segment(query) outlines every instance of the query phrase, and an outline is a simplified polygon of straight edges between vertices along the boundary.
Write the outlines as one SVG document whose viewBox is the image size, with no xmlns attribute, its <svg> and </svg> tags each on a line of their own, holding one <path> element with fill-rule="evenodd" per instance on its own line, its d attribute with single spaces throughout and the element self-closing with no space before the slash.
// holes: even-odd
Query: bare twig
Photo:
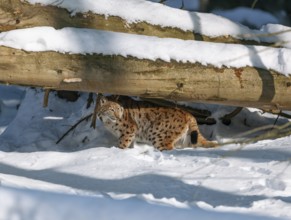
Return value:
<svg viewBox="0 0 291 220">
<path fill-rule="evenodd" d="M 90 93 L 89 94 L 87 101 L 86 109 L 90 108 L 91 104 L 94 102 L 93 99 L 93 93 L 92 92 Z"/>
<path fill-rule="evenodd" d="M 44 91 L 43 106 L 45 109 L 48 105 L 49 95 L 51 91 L 51 89 L 45 89 Z"/>
<path fill-rule="evenodd" d="M 243 107 L 237 107 L 235 110 L 230 113 L 225 115 L 221 118 L 222 122 L 226 125 L 229 125 L 231 123 L 231 119 L 241 112 L 241 109 L 242 111 Z"/>
<path fill-rule="evenodd" d="M 102 96 L 102 94 L 100 93 L 98 94 L 97 94 L 95 106 L 92 119 L 91 126 L 92 127 L 95 129 L 96 127 L 96 122 L 98 109 L 100 100 Z"/>
<path fill-rule="evenodd" d="M 274 127 L 275 126 L 280 116 L 280 114 L 282 111 L 281 109 L 280 112 L 278 114 L 274 123 Z"/>
<path fill-rule="evenodd" d="M 180 8 L 180 9 L 184 9 L 184 1 L 182 0 L 182 4 Z"/>
<path fill-rule="evenodd" d="M 252 9 L 254 9 L 258 1 L 259 0 L 254 0 L 251 6 Z"/>
<path fill-rule="evenodd" d="M 286 118 L 291 119 L 291 115 L 288 114 L 281 111 L 278 113 L 281 117 L 285 117 Z"/>
<path fill-rule="evenodd" d="M 270 110 L 262 109 L 263 112 L 265 112 L 276 115 L 280 115 L 280 117 L 285 117 L 283 118 L 291 119 L 291 115 L 286 113 L 281 110 L 277 111 L 273 110 Z"/>
<path fill-rule="evenodd" d="M 273 139 L 287 136 L 291 134 L 291 122 L 288 122 L 283 125 L 279 126 L 270 125 L 264 126 L 250 130 L 246 132 L 240 134 L 237 138 L 245 138 L 249 135 L 254 134 L 261 131 L 265 131 L 264 133 L 252 138 L 249 138 L 242 141 L 241 140 L 239 141 L 234 140 L 219 144 L 219 146 L 221 146 L 231 144 L 240 144 L 243 146 L 246 144 L 254 143 L 259 141 L 262 140 L 269 139 Z M 240 150 L 242 148 L 241 146 Z"/>
<path fill-rule="evenodd" d="M 68 131 L 64 133 L 64 136 L 63 134 L 61 138 L 59 138 L 59 139 L 56 143 L 56 144 L 60 143 L 62 139 L 63 139 L 73 130 L 82 122 L 89 119 L 92 115 L 92 113 L 82 118 L 76 123 L 72 126 L 71 127 Z"/>
</svg>

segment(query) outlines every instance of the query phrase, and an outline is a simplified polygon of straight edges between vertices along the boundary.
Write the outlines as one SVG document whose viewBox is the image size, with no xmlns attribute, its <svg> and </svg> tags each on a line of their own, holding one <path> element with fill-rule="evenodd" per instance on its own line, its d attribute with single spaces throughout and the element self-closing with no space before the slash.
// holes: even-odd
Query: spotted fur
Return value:
<svg viewBox="0 0 291 220">
<path fill-rule="evenodd" d="M 134 140 L 150 144 L 160 150 L 171 150 L 179 146 L 182 147 L 195 147 L 199 146 L 204 147 L 212 147 L 216 146 L 216 142 L 207 141 L 200 132 L 195 118 L 189 113 L 178 108 L 163 107 L 144 102 L 136 101 L 127 97 L 122 97 L 117 100 L 109 100 L 105 97 L 101 97 L 98 108 L 97 113 L 98 118 L 104 123 L 105 127 L 119 139 L 119 148 L 127 148 L 132 144 Z"/>
</svg>

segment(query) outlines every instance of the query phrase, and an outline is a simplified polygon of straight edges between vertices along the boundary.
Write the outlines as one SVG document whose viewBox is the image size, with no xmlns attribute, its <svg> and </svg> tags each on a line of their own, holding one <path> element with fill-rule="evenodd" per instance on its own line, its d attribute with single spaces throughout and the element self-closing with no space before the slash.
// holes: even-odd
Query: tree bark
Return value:
<svg viewBox="0 0 291 220">
<path fill-rule="evenodd" d="M 0 47 L 1 54 L 0 65 L 0 82 L 7 84 L 17 84 L 21 85 L 42 87 L 60 90 L 66 90 L 98 92 L 134 96 L 138 96 L 148 98 L 161 98 L 173 100 L 205 102 L 210 103 L 261 108 L 268 109 L 276 109 L 291 110 L 291 78 L 275 72 L 261 69 L 248 67 L 236 69 L 234 68 L 223 68 L 219 69 L 211 66 L 204 66 L 197 64 L 158 61 L 140 60 L 131 57 L 125 58 L 121 56 L 81 55 L 62 54 L 54 52 L 28 52 L 4 47 Z"/>
<path fill-rule="evenodd" d="M 151 36 L 155 36 L 163 38 L 176 38 L 186 40 L 196 40 L 213 42 L 242 44 L 253 45 L 272 45 L 269 43 L 259 43 L 255 41 L 247 40 L 241 40 L 228 36 L 211 37 L 197 33 L 194 33 L 190 31 L 186 31 L 176 28 L 162 28 L 158 26 L 149 24 L 145 22 L 141 22 L 129 24 L 124 20 L 118 17 L 112 16 L 107 17 L 89 12 L 87 13 L 78 13 L 73 17 L 67 10 L 52 6 L 32 5 L 19 0 L 0 0 L 0 32 L 24 28 L 39 26 L 50 26 L 59 29 L 65 27 L 69 27 L 88 28 L 111 31 L 145 35 Z"/>
</svg>

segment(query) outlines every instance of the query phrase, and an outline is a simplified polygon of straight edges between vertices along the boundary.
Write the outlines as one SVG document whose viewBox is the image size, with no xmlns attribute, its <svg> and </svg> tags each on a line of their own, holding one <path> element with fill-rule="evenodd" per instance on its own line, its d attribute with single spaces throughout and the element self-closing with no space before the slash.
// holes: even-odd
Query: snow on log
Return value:
<svg viewBox="0 0 291 220">
<path fill-rule="evenodd" d="M 65 28 L 57 30 L 51 27 L 36 27 L 9 31 L 0 33 L 0 46 L 4 46 L 36 52 L 45 51 L 54 51 L 63 53 L 96 54 L 130 56 L 140 59 L 156 60 L 160 59 L 167 62 L 175 61 L 180 62 L 200 63 L 204 65 L 212 65 L 219 68 L 223 66 L 238 68 L 248 66 L 266 69 L 267 70 L 271 69 L 287 76 L 291 73 L 291 65 L 289 60 L 291 56 L 291 50 L 286 48 L 275 48 L 259 46 L 252 46 L 232 44 L 228 44 L 194 41 L 189 41 L 173 38 L 161 38 L 150 36 L 139 35 L 89 29 L 79 28 Z"/>
<path fill-rule="evenodd" d="M 0 82 L 8 84 L 15 84 L 45 87 L 54 89 L 97 92 L 154 98 L 161 98 L 175 100 L 193 101 L 232 105 L 254 107 L 269 109 L 282 109 L 291 110 L 291 79 L 285 75 L 279 74 L 273 71 L 256 68 L 247 67 L 241 68 L 216 68 L 212 66 L 204 66 L 200 64 L 182 63 L 173 61 L 167 62 L 160 60 L 154 61 L 129 57 L 126 58 L 119 55 L 107 56 L 102 55 L 62 54 L 55 52 L 28 52 L 11 48 L 1 47 L 0 73 Z"/>
<path fill-rule="evenodd" d="M 183 10 L 171 8 L 160 4 L 144 1 L 139 1 L 125 0 L 128 2 L 116 0 L 106 0 L 90 1 L 76 0 L 73 5 L 69 0 L 58 1 L 44 0 L 29 0 L 30 3 L 42 3 L 40 4 L 30 4 L 26 2 L 18 0 L 2 1 L 0 5 L 0 32 L 24 28 L 40 26 L 50 26 L 59 29 L 65 27 L 72 27 L 87 28 L 145 35 L 169 38 L 177 38 L 187 40 L 197 40 L 215 42 L 261 45 L 271 45 L 280 41 L 280 36 L 283 37 L 282 41 L 290 36 L 281 35 L 274 38 L 273 36 L 267 37 L 271 33 L 287 29 L 279 25 L 271 28 L 266 27 L 262 30 L 251 30 L 247 27 L 216 15 L 204 13 L 188 12 Z M 258 37 L 263 34 L 262 38 Z M 117 6 L 122 3 L 122 6 Z"/>
</svg>

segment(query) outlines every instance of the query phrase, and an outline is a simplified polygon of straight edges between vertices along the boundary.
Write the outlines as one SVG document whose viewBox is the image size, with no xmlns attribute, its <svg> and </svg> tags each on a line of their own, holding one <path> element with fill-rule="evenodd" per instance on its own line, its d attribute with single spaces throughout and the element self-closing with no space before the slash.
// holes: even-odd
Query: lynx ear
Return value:
<svg viewBox="0 0 291 220">
<path fill-rule="evenodd" d="M 108 100 L 107 100 L 105 96 L 102 96 L 104 95 L 100 93 L 97 95 L 96 104 L 98 104 L 100 106 L 104 105 Z"/>
<path fill-rule="evenodd" d="M 103 96 L 101 97 L 100 98 L 99 103 L 101 104 L 99 105 L 104 105 L 108 100 Z"/>
</svg>

